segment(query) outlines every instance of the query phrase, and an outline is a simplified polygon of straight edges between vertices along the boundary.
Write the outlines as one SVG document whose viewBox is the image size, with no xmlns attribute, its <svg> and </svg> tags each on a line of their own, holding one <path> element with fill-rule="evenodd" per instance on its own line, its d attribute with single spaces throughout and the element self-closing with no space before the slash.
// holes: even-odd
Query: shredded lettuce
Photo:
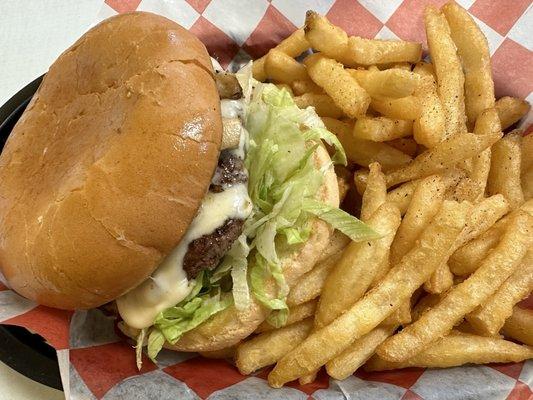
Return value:
<svg viewBox="0 0 533 400">
<path fill-rule="evenodd" d="M 205 271 L 196 278 L 195 286 L 189 296 L 177 305 L 160 313 L 150 330 L 141 334 L 148 335 L 148 354 L 153 360 L 166 341 L 176 343 L 184 333 L 194 328 L 215 314 L 234 304 L 237 309 L 243 310 L 250 306 L 252 296 L 272 311 L 267 321 L 278 328 L 286 323 L 288 312 L 286 300 L 289 289 L 284 277 L 280 260 L 298 246 L 306 242 L 310 235 L 310 221 L 315 215 L 358 242 L 379 237 L 373 230 L 352 216 L 339 209 L 315 200 L 315 196 L 323 182 L 324 172 L 330 169 L 331 165 L 317 167 L 313 157 L 317 148 L 325 142 L 335 150 L 331 162 L 346 164 L 346 155 L 336 136 L 329 132 L 312 107 L 300 109 L 295 104 L 289 92 L 274 85 L 257 82 L 251 76 L 251 62 L 236 75 L 244 93 L 246 117 L 245 126 L 249 134 L 245 164 L 248 171 L 248 190 L 253 206 L 252 214 L 245 222 L 243 232 L 217 268 L 211 272 Z"/>
<path fill-rule="evenodd" d="M 336 229 L 348 236 L 352 240 L 357 242 L 361 241 L 379 239 L 381 236 L 370 227 L 339 208 L 328 205 L 312 199 L 305 199 L 303 202 L 303 210 L 308 212 L 327 222 Z"/>
<path fill-rule="evenodd" d="M 182 302 L 176 306 L 166 309 L 158 315 L 152 328 L 148 340 L 148 354 L 151 359 L 154 359 L 163 346 L 165 340 L 172 344 L 176 343 L 181 337 L 185 333 L 193 329 L 208 319 L 215 314 L 229 307 L 233 302 L 231 295 L 218 290 L 215 294 L 209 293 L 195 297 L 187 302 Z"/>
</svg>

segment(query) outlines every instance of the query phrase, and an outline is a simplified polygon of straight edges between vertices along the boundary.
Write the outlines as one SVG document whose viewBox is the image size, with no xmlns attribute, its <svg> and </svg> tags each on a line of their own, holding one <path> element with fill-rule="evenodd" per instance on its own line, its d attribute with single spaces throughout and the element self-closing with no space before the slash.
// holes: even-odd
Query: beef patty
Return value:
<svg viewBox="0 0 533 400">
<path fill-rule="evenodd" d="M 211 270 L 217 267 L 220 261 L 229 250 L 236 239 L 241 235 L 243 227 L 244 220 L 240 219 L 227 219 L 222 226 L 219 227 L 213 232 L 196 239 L 189 244 L 187 252 L 184 257 L 183 266 L 189 280 L 195 278 L 202 270 Z M 247 174 L 245 169 L 243 160 L 230 150 L 223 150 L 220 155 L 217 168 L 210 187 L 210 191 L 218 193 L 236 184 L 247 182 Z"/>
</svg>

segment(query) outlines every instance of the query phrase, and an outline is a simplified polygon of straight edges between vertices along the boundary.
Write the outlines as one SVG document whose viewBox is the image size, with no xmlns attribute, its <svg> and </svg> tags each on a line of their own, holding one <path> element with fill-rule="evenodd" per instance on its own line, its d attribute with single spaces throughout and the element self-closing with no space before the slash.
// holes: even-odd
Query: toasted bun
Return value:
<svg viewBox="0 0 533 400">
<path fill-rule="evenodd" d="M 221 350 L 232 346 L 251 334 L 265 319 L 268 315 L 268 311 L 257 302 L 253 301 L 251 307 L 243 312 L 238 312 L 234 305 L 219 313 L 195 329 L 186 333 L 175 345 L 165 343 L 165 348 L 178 351 L 193 351 L 200 352 Z M 293 286 L 301 275 L 309 271 L 314 266 L 321 254 L 328 244 L 332 231 L 329 225 L 321 220 L 313 219 L 311 227 L 311 234 L 309 240 L 290 254 L 285 254 L 282 259 L 282 266 L 284 274 L 289 286 Z M 324 181 L 316 197 L 323 202 L 335 206 L 339 206 L 339 196 L 337 179 L 332 166 L 326 172 Z M 319 147 L 315 153 L 315 161 L 319 167 L 331 164 L 331 160 L 325 148 Z M 132 338 L 136 338 L 139 331 L 122 324 L 118 324 L 123 333 Z"/>
<path fill-rule="evenodd" d="M 218 159 L 222 128 L 219 100 L 207 51 L 199 40 L 179 25 L 165 18 L 147 13 L 133 13 L 113 17 L 94 27 L 58 58 L 49 71 L 27 109 L 12 132 L 0 158 L 0 266 L 11 287 L 24 296 L 45 305 L 67 309 L 95 307 L 112 300 L 141 283 L 153 272 L 160 262 L 179 242 L 195 215 L 207 190 Z"/>
</svg>

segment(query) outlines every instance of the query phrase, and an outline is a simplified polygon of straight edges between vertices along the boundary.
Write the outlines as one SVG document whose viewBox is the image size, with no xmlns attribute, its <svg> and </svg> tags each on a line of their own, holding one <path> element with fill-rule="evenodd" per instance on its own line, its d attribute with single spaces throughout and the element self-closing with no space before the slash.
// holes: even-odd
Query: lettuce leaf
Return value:
<svg viewBox="0 0 533 400">
<path fill-rule="evenodd" d="M 363 222 L 342 210 L 312 199 L 305 199 L 303 202 L 303 210 L 308 212 L 327 222 L 334 228 L 340 231 L 346 235 L 352 240 L 357 242 L 377 239 L 381 237 L 379 234 Z"/>
</svg>

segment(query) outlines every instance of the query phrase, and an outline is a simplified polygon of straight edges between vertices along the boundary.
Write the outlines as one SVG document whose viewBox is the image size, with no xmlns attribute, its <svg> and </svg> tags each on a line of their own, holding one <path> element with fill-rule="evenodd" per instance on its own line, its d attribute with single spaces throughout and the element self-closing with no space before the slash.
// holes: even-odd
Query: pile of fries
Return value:
<svg viewBox="0 0 533 400">
<path fill-rule="evenodd" d="M 315 12 L 307 12 L 305 25 L 253 64 L 255 79 L 272 81 L 290 91 L 300 107 L 312 106 L 343 144 L 352 165 L 338 171 L 339 185 L 344 204 L 354 202 L 356 190 L 360 195 L 360 218 L 379 233 L 382 238 L 357 244 L 336 231 L 317 265 L 292 287 L 289 295 L 290 315 L 286 326 L 277 329 L 264 322 L 253 336 L 236 347 L 234 355 L 238 369 L 246 375 L 275 363 L 267 379 L 274 388 L 299 378 L 301 383 L 312 382 L 322 365 L 333 378 L 344 379 L 361 367 L 371 371 L 411 367 L 448 367 L 471 363 L 518 362 L 533 356 L 533 311 L 515 306 L 533 290 L 533 135 L 525 136 L 518 130 L 503 134 L 530 110 L 526 101 L 507 96 L 495 101 L 487 38 L 464 9 L 452 1 L 439 9 L 429 6 L 424 14 L 430 61 L 421 61 L 422 46 L 414 42 L 373 40 L 350 36 Z M 299 62 L 294 58 L 310 48 L 315 51 Z"/>
</svg>

